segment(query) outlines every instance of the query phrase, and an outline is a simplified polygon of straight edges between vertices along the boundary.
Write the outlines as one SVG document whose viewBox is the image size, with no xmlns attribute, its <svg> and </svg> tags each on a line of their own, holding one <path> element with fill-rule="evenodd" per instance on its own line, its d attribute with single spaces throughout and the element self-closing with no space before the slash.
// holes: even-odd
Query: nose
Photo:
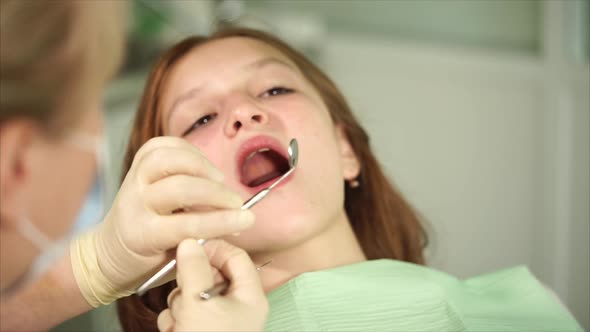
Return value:
<svg viewBox="0 0 590 332">
<path fill-rule="evenodd" d="M 251 96 L 243 95 L 232 95 L 226 101 L 225 106 L 229 113 L 228 119 L 223 130 L 228 137 L 234 137 L 241 130 L 248 130 L 265 125 L 268 121 L 268 116 L 267 112 L 258 106 Z"/>
</svg>

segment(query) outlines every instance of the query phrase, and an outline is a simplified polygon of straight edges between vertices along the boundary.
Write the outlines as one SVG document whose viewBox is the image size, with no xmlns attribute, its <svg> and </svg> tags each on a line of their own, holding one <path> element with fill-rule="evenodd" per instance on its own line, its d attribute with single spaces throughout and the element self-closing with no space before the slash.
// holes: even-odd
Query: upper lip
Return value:
<svg viewBox="0 0 590 332">
<path fill-rule="evenodd" d="M 288 161 L 289 160 L 287 151 L 286 144 L 282 144 L 279 140 L 271 136 L 263 135 L 259 135 L 246 140 L 238 149 L 236 155 L 237 175 L 240 180 L 242 179 L 242 168 L 246 159 L 250 154 L 259 150 L 263 148 L 269 148 L 275 151 L 283 157 Z"/>
</svg>

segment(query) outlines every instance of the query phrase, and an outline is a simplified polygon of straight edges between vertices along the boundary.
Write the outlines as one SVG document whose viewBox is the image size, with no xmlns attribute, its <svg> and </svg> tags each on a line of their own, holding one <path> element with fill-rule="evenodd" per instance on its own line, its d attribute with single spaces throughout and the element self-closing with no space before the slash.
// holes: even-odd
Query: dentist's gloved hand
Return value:
<svg viewBox="0 0 590 332">
<path fill-rule="evenodd" d="M 158 329 L 163 332 L 178 331 L 262 331 L 268 312 L 268 305 L 257 270 L 246 252 L 221 240 L 208 241 L 203 249 L 194 239 L 185 240 L 179 245 L 177 253 L 177 277 L 178 287 L 171 292 L 168 298 L 168 304 L 169 308 L 161 312 L 158 317 Z M 203 300 L 198 296 L 201 292 L 210 288 L 214 285 L 214 277 L 211 267 L 215 268 L 221 272 L 230 283 L 230 287 L 225 294 L 212 297 L 208 300 Z"/>
<path fill-rule="evenodd" d="M 132 294 L 136 288 L 174 257 L 174 250 L 183 239 L 213 238 L 242 231 L 253 224 L 254 216 L 251 211 L 241 211 L 242 199 L 223 184 L 223 175 L 194 146 L 182 139 L 173 137 L 158 137 L 150 140 L 138 151 L 109 212 L 102 223 L 73 242 L 70 251 L 74 276 L 83 295 L 89 304 L 95 307 Z"/>
</svg>

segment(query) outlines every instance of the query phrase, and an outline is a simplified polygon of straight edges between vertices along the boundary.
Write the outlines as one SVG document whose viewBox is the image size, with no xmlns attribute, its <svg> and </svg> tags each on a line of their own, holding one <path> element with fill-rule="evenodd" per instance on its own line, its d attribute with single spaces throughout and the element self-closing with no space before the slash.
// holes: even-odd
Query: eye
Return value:
<svg viewBox="0 0 590 332">
<path fill-rule="evenodd" d="M 209 114 L 200 118 L 191 125 L 182 135 L 182 137 L 183 137 L 189 134 L 193 131 L 200 127 L 207 125 L 217 117 L 217 114 Z"/>
<path fill-rule="evenodd" d="M 270 89 L 261 94 L 260 98 L 261 97 L 264 97 L 262 98 L 276 96 L 286 94 L 294 92 L 294 90 L 292 89 L 287 88 L 283 87 L 274 87 Z"/>
</svg>

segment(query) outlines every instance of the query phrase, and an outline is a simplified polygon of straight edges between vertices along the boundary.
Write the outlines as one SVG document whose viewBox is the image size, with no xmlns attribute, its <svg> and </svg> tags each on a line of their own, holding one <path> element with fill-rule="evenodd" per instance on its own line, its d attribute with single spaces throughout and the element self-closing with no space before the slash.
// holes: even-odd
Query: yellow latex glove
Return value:
<svg viewBox="0 0 590 332">
<path fill-rule="evenodd" d="M 183 139 L 172 137 L 157 137 L 149 141 L 138 151 L 109 212 L 102 223 L 73 242 L 70 250 L 74 276 L 83 295 L 92 307 L 110 303 L 119 298 L 130 295 L 145 281 L 174 256 L 173 250 L 185 238 L 213 238 L 242 231 L 253 224 L 254 216 L 251 211 L 241 211 L 242 199 L 223 184 L 223 174 L 212 165 L 199 150 Z M 172 213 L 180 210 L 187 212 Z"/>
<path fill-rule="evenodd" d="M 171 292 L 168 298 L 169 308 L 161 312 L 158 318 L 158 329 L 163 332 L 178 331 L 262 331 L 268 312 L 268 303 L 263 290 L 258 272 L 246 252 L 221 240 L 208 241 L 203 249 L 194 239 L 185 240 L 179 245 L 177 253 L 177 277 L 178 287 Z M 225 294 L 215 296 L 206 301 L 200 299 L 199 294 L 213 286 L 214 275 L 211 267 L 218 269 L 230 283 L 230 287 Z"/>
</svg>

